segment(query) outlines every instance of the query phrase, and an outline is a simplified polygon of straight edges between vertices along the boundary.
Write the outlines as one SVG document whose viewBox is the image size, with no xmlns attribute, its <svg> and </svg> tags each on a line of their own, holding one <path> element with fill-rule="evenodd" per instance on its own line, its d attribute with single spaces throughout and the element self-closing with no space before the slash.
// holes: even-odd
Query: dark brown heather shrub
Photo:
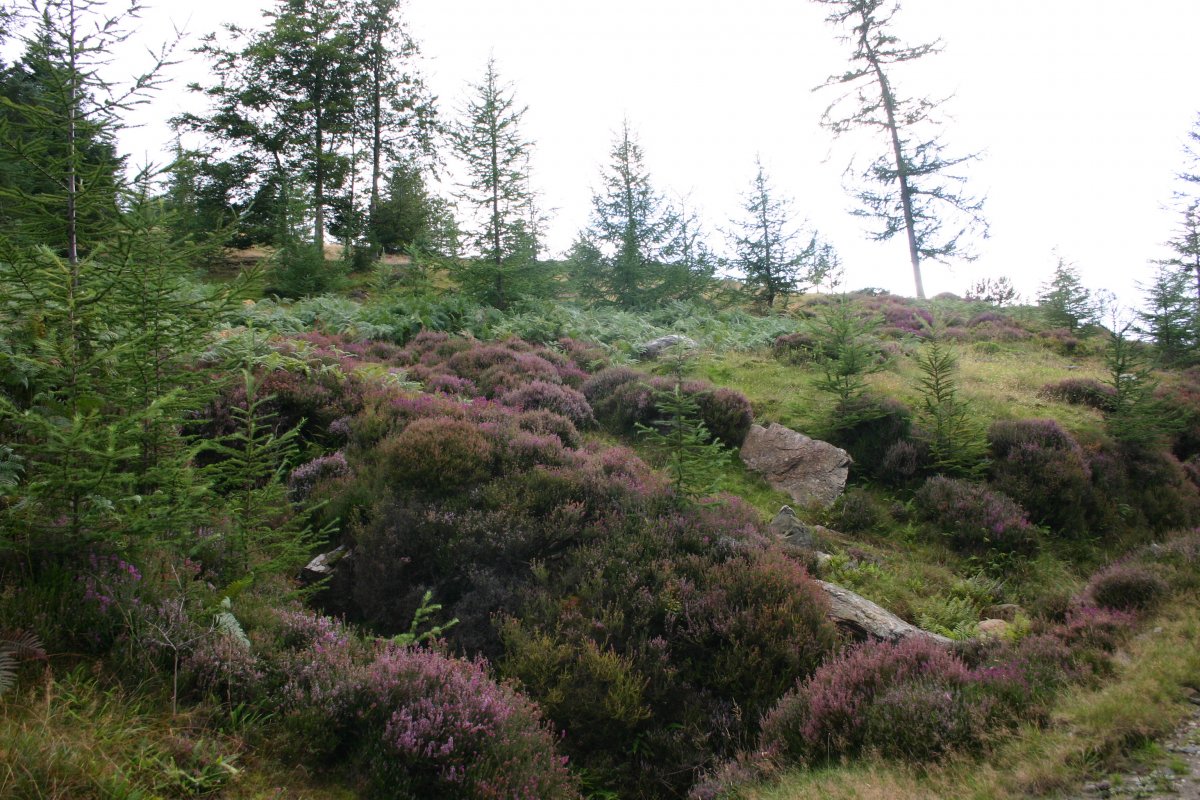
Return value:
<svg viewBox="0 0 1200 800">
<path fill-rule="evenodd" d="M 571 420 L 564 416 L 545 409 L 538 409 L 520 414 L 517 421 L 520 429 L 539 434 L 550 434 L 558 437 L 563 446 L 574 449 L 579 447 L 582 440 L 577 428 Z"/>
<path fill-rule="evenodd" d="M 1148 566 L 1134 563 L 1117 563 L 1096 574 L 1090 581 L 1085 593 L 1099 607 L 1123 611 L 1141 611 L 1149 609 L 1158 604 L 1170 591 L 1166 581 L 1156 570 Z"/>
<path fill-rule="evenodd" d="M 584 395 L 572 388 L 539 380 L 534 380 L 502 395 L 499 399 L 502 404 L 524 411 L 543 410 L 553 412 L 567 418 L 578 428 L 586 428 L 594 425 L 595 420 L 592 409 Z"/>
<path fill-rule="evenodd" d="M 753 415 L 749 400 L 740 392 L 726 388 L 707 388 L 699 391 L 696 395 L 700 416 L 709 432 L 715 439 L 732 448 L 740 447 L 748 434 L 753 421 Z"/>
<path fill-rule="evenodd" d="M 1068 378 L 1055 382 L 1046 384 L 1037 392 L 1040 396 L 1074 405 L 1082 405 L 1104 411 L 1111 410 L 1116 394 L 1115 388 L 1092 378 Z"/>
<path fill-rule="evenodd" d="M 1090 501 L 1091 473 L 1081 447 L 1056 421 L 1048 419 L 997 421 L 987 431 L 993 458 L 990 469 L 991 484 L 1018 502 L 1034 522 L 1071 536 L 1078 536 L 1087 532 L 1087 511 Z"/>
<path fill-rule="evenodd" d="M 964 553 L 983 554 L 991 551 L 1003 553 L 1029 553 L 1037 547 L 1036 528 L 1030 524 L 1023 509 L 1008 496 L 981 485 L 940 476 L 929 478 L 915 496 L 915 504 L 921 517 L 932 525 L 936 531 L 947 537 L 956 549 Z"/>
<path fill-rule="evenodd" d="M 909 439 L 912 433 L 912 411 L 902 403 L 891 398 L 872 394 L 866 394 L 838 404 L 833 413 L 836 427 L 828 437 L 832 443 L 848 451 L 854 460 L 854 472 L 874 477 L 884 477 L 884 464 L 888 451 L 898 443 Z"/>
</svg>

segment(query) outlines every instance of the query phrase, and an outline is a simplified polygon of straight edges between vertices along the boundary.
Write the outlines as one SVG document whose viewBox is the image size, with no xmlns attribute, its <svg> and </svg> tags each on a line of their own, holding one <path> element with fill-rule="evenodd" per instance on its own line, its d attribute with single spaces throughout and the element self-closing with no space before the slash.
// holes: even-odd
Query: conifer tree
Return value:
<svg viewBox="0 0 1200 800">
<path fill-rule="evenodd" d="M 1165 262 L 1159 264 L 1153 282 L 1144 289 L 1147 305 L 1138 315 L 1141 324 L 1138 330 L 1150 336 L 1153 341 L 1160 362 L 1169 365 L 1184 363 L 1193 357 L 1196 349 L 1196 314 L 1195 303 L 1190 294 L 1192 275 L 1190 270 L 1182 270 L 1173 264 Z"/>
<path fill-rule="evenodd" d="M 602 268 L 596 294 L 624 307 L 648 307 L 663 298 L 664 269 L 678 225 L 678 215 L 653 187 L 644 163 L 644 155 L 626 119 L 610 152 L 611 162 L 602 179 L 604 188 L 593 195 L 592 223 L 587 235 L 602 255 Z"/>
<path fill-rule="evenodd" d="M 987 226 L 982 217 L 982 201 L 962 192 L 963 178 L 952 171 L 978 157 L 974 154 L 950 157 L 935 132 L 939 124 L 932 114 L 940 103 L 928 98 L 906 98 L 895 89 L 895 73 L 897 66 L 941 52 L 941 41 L 904 47 L 893 31 L 893 17 L 899 8 L 899 0 L 814 0 L 831 9 L 827 21 L 847 32 L 840 38 L 853 46 L 849 69 L 829 76 L 823 87 L 843 87 L 847 90 L 824 113 L 821 123 L 838 135 L 857 128 L 877 132 L 886 138 L 886 151 L 861 171 L 864 181 L 882 188 L 863 188 L 856 193 L 862 207 L 855 214 L 879 221 L 881 227 L 870 235 L 876 240 L 888 240 L 902 231 L 906 236 L 917 297 L 925 298 L 920 262 L 972 257 L 962 244 L 964 236 L 978 232 L 986 237 Z"/>
<path fill-rule="evenodd" d="M 356 103 L 369 152 L 370 172 L 366 219 L 368 236 L 374 248 L 382 247 L 378 230 L 385 176 L 402 169 L 420 175 L 422 163 L 434 157 L 434 137 L 438 128 L 434 103 L 414 63 L 420 52 L 417 44 L 409 35 L 400 18 L 401 0 L 357 0 L 355 15 L 358 20 L 357 39 L 362 43 L 363 79 L 359 82 L 361 98 Z"/>
<path fill-rule="evenodd" d="M 983 467 L 987 448 L 986 436 L 982 428 L 970 414 L 969 404 L 959 396 L 956 377 L 957 359 L 950 349 L 934 338 L 923 344 L 916 360 L 921 375 L 918 381 L 921 397 L 918 418 L 921 425 L 921 435 L 927 443 L 932 467 L 940 474 L 953 475 L 970 475 L 978 473 Z"/>
<path fill-rule="evenodd" d="M 745 196 L 745 217 L 737 224 L 741 232 L 732 236 L 737 265 L 743 274 L 746 285 L 761 305 L 771 310 L 777 297 L 786 301 L 791 294 L 800 293 L 821 281 L 830 268 L 829 251 L 820 245 L 814 233 L 805 242 L 794 227 L 787 199 L 779 197 L 771 185 L 761 161 L 756 159 L 756 173 L 750 190 Z"/>
<path fill-rule="evenodd" d="M 1039 299 L 1039 304 L 1051 324 L 1069 328 L 1072 332 L 1096 322 L 1097 312 L 1092 294 L 1084 287 L 1076 265 L 1059 256 L 1054 273 L 1042 289 Z"/>
<path fill-rule="evenodd" d="M 1159 385 L 1148 365 L 1141 344 L 1130 337 L 1131 324 L 1120 324 L 1114 311 L 1105 359 L 1109 375 L 1109 383 L 1114 392 L 1105 422 L 1109 434 L 1120 444 L 1135 453 L 1162 448 L 1170 435 L 1178 429 L 1180 422 L 1179 412 L 1159 398 L 1156 391 Z"/>
<path fill-rule="evenodd" d="M 521 120 L 527 108 L 517 106 L 512 87 L 499 78 L 494 59 L 489 59 L 482 83 L 472 86 L 473 96 L 468 100 L 463 119 L 450 131 L 455 151 L 464 164 L 468 180 L 461 187 L 459 198 L 470 210 L 465 232 L 474 256 L 459 273 L 465 287 L 482 300 L 502 310 L 517 297 L 546 290 L 548 282 L 538 274 L 535 253 L 539 221 L 534 210 L 534 193 L 531 187 L 528 164 L 533 144 L 521 132 Z"/>
<path fill-rule="evenodd" d="M 161 238 L 171 226 L 158 214 L 144 187 L 126 181 L 110 154 L 97 158 L 94 143 L 111 143 L 123 112 L 146 98 L 167 55 L 120 89 L 102 74 L 109 57 L 125 38 L 139 8 L 109 17 L 99 2 L 64 0 L 39 4 L 25 58 L 44 79 L 37 92 L 9 102 L 0 124 L 0 161 L 11 176 L 26 168 L 37 173 L 44 188 L 34 194 L 8 183 L 0 192 L 11 225 L 0 226 L 0 362 L 0 372 L 22 376 L 20 388 L 0 390 L 0 433 L 8 440 L 22 468 L 21 499 L 0 512 L 0 543 L 33 551 L 68 552 L 91 540 L 125 547 L 150 534 L 168 537 L 198 513 L 198 487 L 188 474 L 186 446 L 177 439 L 184 406 L 197 399 L 197 381 L 187 370 L 193 355 L 187 350 L 212 323 L 214 311 L 201 296 L 184 294 L 187 249 L 170 246 Z"/>
</svg>

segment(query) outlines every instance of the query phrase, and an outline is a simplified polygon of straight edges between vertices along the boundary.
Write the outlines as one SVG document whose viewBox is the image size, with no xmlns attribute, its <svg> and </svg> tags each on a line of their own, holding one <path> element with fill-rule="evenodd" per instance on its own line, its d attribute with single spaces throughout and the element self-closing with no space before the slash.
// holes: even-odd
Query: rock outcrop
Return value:
<svg viewBox="0 0 1200 800">
<path fill-rule="evenodd" d="M 817 505 L 827 507 L 833 504 L 844 491 L 852 458 L 847 452 L 829 443 L 814 439 L 773 422 L 767 428 L 753 424 L 740 450 L 741 458 L 748 468 L 763 475 L 771 486 L 789 494 L 796 503 L 802 506 Z"/>
<path fill-rule="evenodd" d="M 643 345 L 638 352 L 640 358 L 648 360 L 656 359 L 665 351 L 674 347 L 679 347 L 690 350 L 697 348 L 697 343 L 689 337 L 679 334 L 669 334 L 653 340 Z"/>
<path fill-rule="evenodd" d="M 816 582 L 828 597 L 830 604 L 830 618 L 837 625 L 859 640 L 869 638 L 895 642 L 914 637 L 926 638 L 941 644 L 950 645 L 950 639 L 914 626 L 869 600 L 843 587 L 817 579 Z"/>
</svg>

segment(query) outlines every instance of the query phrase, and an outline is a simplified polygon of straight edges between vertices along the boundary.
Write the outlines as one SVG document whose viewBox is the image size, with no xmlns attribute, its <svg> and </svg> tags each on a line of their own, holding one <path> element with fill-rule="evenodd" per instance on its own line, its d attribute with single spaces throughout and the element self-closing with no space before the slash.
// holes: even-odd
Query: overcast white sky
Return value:
<svg viewBox="0 0 1200 800">
<path fill-rule="evenodd" d="M 409 0 L 409 29 L 425 51 L 427 79 L 448 114 L 460 107 L 467 81 L 478 81 L 490 52 L 528 110 L 526 131 L 537 143 L 533 165 L 546 208 L 556 209 L 548 238 L 551 250 L 562 251 L 588 219 L 590 198 L 622 117 L 628 117 L 643 145 L 650 173 L 662 193 L 688 195 L 705 217 L 716 248 L 724 247 L 720 231 L 737 214 L 759 153 L 779 191 L 793 198 L 795 210 L 838 248 L 846 263 L 849 286 L 879 286 L 912 295 L 913 286 L 904 244 L 867 242 L 841 178 L 856 146 L 834 140 L 817 122 L 832 93 L 810 91 L 846 64 L 847 47 L 836 41 L 821 6 L 799 0 Z M 1078 264 L 1088 285 L 1113 289 L 1128 306 L 1141 301 L 1134 283 L 1146 281 L 1177 216 L 1166 208 L 1183 162 L 1182 144 L 1200 106 L 1194 37 L 1200 26 L 1200 0 L 907 0 L 897 19 L 899 33 L 912 43 L 942 37 L 946 51 L 894 77 L 902 94 L 956 95 L 947 105 L 946 141 L 954 152 L 983 151 L 984 157 L 967 171 L 970 191 L 986 196 L 992 238 L 978 243 L 979 260 L 949 269 L 931 264 L 926 267 L 927 292 L 962 291 L 975 277 L 1009 275 L 1024 293 L 1033 294 L 1054 265 L 1054 248 Z M 149 1 L 143 34 L 157 37 L 171 19 L 197 36 L 228 20 L 254 26 L 271 0 Z M 126 140 L 138 159 L 169 138 L 159 123 L 197 100 L 178 88 L 162 95 L 148 112 L 151 124 Z M 203 74 L 201 65 L 176 69 L 191 80 Z"/>
</svg>

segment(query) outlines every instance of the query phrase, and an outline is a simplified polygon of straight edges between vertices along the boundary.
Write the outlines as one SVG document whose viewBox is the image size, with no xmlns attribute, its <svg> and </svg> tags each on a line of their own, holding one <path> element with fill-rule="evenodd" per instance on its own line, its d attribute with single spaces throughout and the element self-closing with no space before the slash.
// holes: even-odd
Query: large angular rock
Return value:
<svg viewBox="0 0 1200 800">
<path fill-rule="evenodd" d="M 639 350 L 639 358 L 646 360 L 655 360 L 667 350 L 676 347 L 687 350 L 695 350 L 698 344 L 689 337 L 679 334 L 669 334 L 645 343 Z"/>
<path fill-rule="evenodd" d="M 816 579 L 817 585 L 825 592 L 830 604 L 829 617 L 834 623 L 857 639 L 873 638 L 879 640 L 895 642 L 910 638 L 925 638 L 940 644 L 947 645 L 951 643 L 947 637 L 914 626 L 869 600 L 843 587 Z"/>
<path fill-rule="evenodd" d="M 847 452 L 828 443 L 814 439 L 773 422 L 767 428 L 753 424 L 739 454 L 747 467 L 763 475 L 774 488 L 787 492 L 801 506 L 819 505 L 825 507 L 832 505 L 844 491 L 852 458 Z"/>
</svg>

